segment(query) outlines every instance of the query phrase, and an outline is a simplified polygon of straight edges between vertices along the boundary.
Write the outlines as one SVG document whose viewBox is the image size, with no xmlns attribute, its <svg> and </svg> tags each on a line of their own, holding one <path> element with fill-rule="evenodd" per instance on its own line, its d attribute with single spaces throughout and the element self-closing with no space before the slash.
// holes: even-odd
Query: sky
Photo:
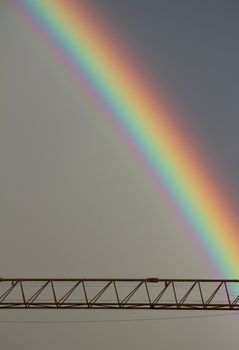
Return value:
<svg viewBox="0 0 239 350">
<path fill-rule="evenodd" d="M 119 136 L 112 129 L 84 91 L 83 85 L 71 79 L 67 71 L 7 0 L 0 3 L 0 74 L 1 78 L 0 161 L 1 172 L 0 185 L 0 224 L 1 229 L 0 260 L 2 277 L 116 277 L 211 278 L 207 259 L 179 225 L 174 215 Z M 172 103 L 213 166 L 219 178 L 239 202 L 239 157 L 238 148 L 239 52 L 238 42 L 239 22 L 239 6 L 236 1 L 142 0 L 121 1 L 111 0 L 91 0 L 92 6 L 104 16 L 110 25 L 124 40 L 146 72 Z M 58 349 L 73 348 L 77 345 L 86 348 L 111 349 L 154 348 L 159 345 L 163 349 L 185 348 L 234 349 L 238 341 L 238 316 L 226 316 L 131 322 L 55 324 L 15 324 L 1 323 L 0 333 L 4 349 Z M 97 320 L 199 316 L 203 313 L 187 312 L 117 312 L 91 311 L 87 312 L 1 311 L 0 320 L 62 320 Z"/>
</svg>

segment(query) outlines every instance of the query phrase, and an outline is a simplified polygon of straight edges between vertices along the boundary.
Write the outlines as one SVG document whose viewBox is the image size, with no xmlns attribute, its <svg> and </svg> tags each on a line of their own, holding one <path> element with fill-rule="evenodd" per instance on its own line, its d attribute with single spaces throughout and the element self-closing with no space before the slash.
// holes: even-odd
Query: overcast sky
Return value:
<svg viewBox="0 0 239 350">
<path fill-rule="evenodd" d="M 65 69 L 19 14 L 4 0 L 0 3 L 0 75 L 1 79 L 0 110 L 0 224 L 1 230 L 0 253 L 1 277 L 144 277 L 153 276 L 187 278 L 211 277 L 208 264 L 202 252 L 197 251 L 189 237 L 183 232 L 173 214 L 121 140 L 87 98 L 83 86 L 72 80 Z M 92 5 L 100 11 L 122 37 L 149 74 L 182 114 L 182 118 L 213 164 L 220 177 L 239 201 L 238 103 L 239 99 L 239 5 L 237 1 L 155 0 L 91 0 Z M 0 324 L 0 336 L 3 349 L 74 349 L 78 347 L 85 349 L 153 349 L 158 346 L 162 349 L 235 349 L 239 339 L 238 332 L 239 321 L 233 316 L 220 317 L 104 324 L 24 325 Z M 193 313 L 155 312 L 66 312 L 0 311 L 0 320 L 86 320 L 147 317 L 152 318 L 189 315 Z"/>
</svg>

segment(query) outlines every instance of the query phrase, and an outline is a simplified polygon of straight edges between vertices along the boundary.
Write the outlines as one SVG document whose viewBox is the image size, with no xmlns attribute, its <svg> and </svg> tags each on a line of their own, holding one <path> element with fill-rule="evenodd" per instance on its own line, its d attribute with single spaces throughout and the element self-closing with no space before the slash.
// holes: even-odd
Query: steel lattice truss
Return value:
<svg viewBox="0 0 239 350">
<path fill-rule="evenodd" d="M 156 278 L 138 279 L 23 279 L 16 278 L 12 279 L 0 279 L 0 308 L 3 309 L 153 309 L 204 310 L 239 310 L 239 280 L 217 280 L 195 279 L 160 279 Z"/>
</svg>

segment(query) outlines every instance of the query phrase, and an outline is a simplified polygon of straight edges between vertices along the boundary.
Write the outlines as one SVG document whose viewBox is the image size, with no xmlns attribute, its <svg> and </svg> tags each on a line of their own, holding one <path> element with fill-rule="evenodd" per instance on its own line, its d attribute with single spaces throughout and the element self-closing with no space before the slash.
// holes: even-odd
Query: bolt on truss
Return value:
<svg viewBox="0 0 239 350">
<path fill-rule="evenodd" d="M 215 280 L 205 279 L 163 279 L 157 278 L 135 279 L 83 279 L 26 279 L 16 278 L 10 279 L 0 278 L 0 309 L 152 309 L 157 310 L 164 309 L 191 310 L 239 310 L 239 280 L 229 280 L 219 279 Z"/>
</svg>

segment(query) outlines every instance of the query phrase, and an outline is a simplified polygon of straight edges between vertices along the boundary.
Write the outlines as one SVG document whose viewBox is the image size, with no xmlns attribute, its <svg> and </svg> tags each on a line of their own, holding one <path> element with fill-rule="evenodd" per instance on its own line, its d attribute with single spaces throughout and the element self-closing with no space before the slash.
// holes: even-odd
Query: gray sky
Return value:
<svg viewBox="0 0 239 350">
<path fill-rule="evenodd" d="M 175 277 L 210 277 L 203 255 L 197 252 L 169 209 L 123 143 L 87 98 L 82 87 L 70 78 L 67 72 L 18 14 L 3 0 L 0 5 L 0 74 L 1 78 L 0 161 L 0 222 L 1 228 L 0 261 L 2 276 L 41 277 L 145 277 L 150 276 Z M 220 176 L 239 200 L 238 106 L 239 94 L 239 49 L 238 44 L 239 22 L 239 7 L 237 1 L 135 0 L 128 1 L 94 0 L 93 4 L 108 18 L 152 76 L 174 104 L 183 112 L 182 116 L 214 164 Z M 238 341 L 238 322 L 233 315 L 224 317 L 104 324 L 28 325 L 0 324 L 1 342 L 5 349 L 72 349 L 79 345 L 83 348 L 113 349 L 153 349 L 160 344 L 161 349 L 202 349 L 234 349 Z M 146 317 L 153 318 L 189 315 L 193 313 L 155 312 L 52 312 L 0 312 L 0 320 L 86 320 Z"/>
</svg>

